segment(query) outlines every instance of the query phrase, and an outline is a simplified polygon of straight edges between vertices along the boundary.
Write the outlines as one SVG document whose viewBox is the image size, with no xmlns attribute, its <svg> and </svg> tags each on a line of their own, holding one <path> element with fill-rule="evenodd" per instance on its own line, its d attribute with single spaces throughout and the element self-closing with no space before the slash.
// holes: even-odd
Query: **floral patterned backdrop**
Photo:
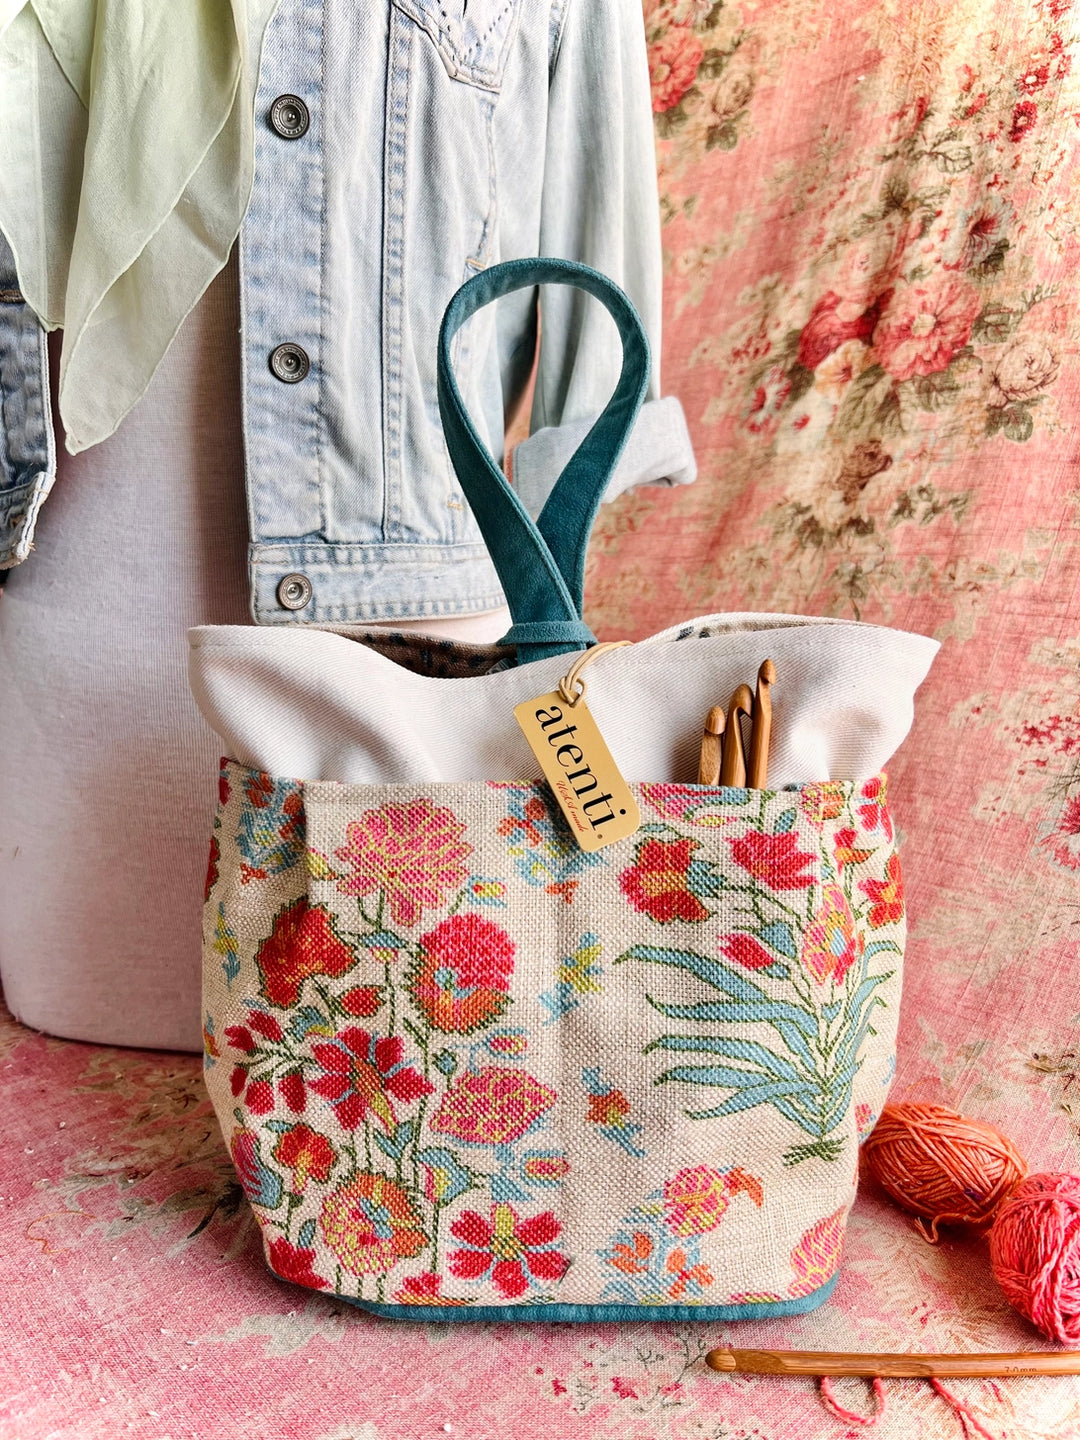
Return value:
<svg viewBox="0 0 1080 1440">
<path fill-rule="evenodd" d="M 860 617 L 933 634 L 944 647 L 919 698 L 916 729 L 893 766 L 891 795 L 902 836 L 911 921 L 896 1096 L 949 1102 L 1008 1128 L 1036 1168 L 1078 1169 L 1080 969 L 1080 478 L 1077 463 L 1080 82 L 1073 70 L 1080 25 L 1072 0 L 646 0 L 668 273 L 664 389 L 684 400 L 702 472 L 693 488 L 625 497 L 603 512 L 590 559 L 589 619 L 602 638 L 637 637 L 708 610 L 756 608 Z M 18 1307 L 0 1354 L 0 1438 L 18 1440 L 288 1435 L 299 1440 L 408 1440 L 453 1434 L 471 1440 L 827 1440 L 854 1432 L 821 1410 L 811 1383 L 723 1379 L 702 1368 L 703 1349 L 718 1342 L 856 1349 L 1023 1348 L 1040 1343 L 995 1289 L 978 1241 L 927 1246 L 897 1213 L 866 1193 L 853 1212 L 841 1284 L 828 1307 L 800 1320 L 735 1326 L 425 1327 L 373 1319 L 270 1278 L 193 1059 L 87 1047 L 33 1036 L 9 1022 L 0 1034 L 5 1113 L 0 1266 Z M 955 1383 L 988 1434 L 1020 1440 L 1080 1437 L 1080 1383 L 1064 1380 Z M 893 1382 L 879 1436 L 959 1437 L 962 1421 L 919 1382 Z M 866 1405 L 855 1382 L 840 1391 L 855 1409 Z"/>
</svg>

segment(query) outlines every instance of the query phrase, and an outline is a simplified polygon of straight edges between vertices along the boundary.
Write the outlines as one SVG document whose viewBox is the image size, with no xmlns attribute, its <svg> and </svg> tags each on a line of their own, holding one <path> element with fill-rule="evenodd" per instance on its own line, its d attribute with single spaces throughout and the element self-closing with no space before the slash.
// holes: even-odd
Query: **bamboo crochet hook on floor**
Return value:
<svg viewBox="0 0 1080 1440">
<path fill-rule="evenodd" d="M 949 1354 L 908 1354 L 751 1350 L 716 1348 L 706 1354 L 706 1364 L 717 1372 L 823 1377 L 848 1376 L 870 1378 L 984 1377 L 1080 1374 L 1080 1352 L 1024 1352 Z"/>
</svg>

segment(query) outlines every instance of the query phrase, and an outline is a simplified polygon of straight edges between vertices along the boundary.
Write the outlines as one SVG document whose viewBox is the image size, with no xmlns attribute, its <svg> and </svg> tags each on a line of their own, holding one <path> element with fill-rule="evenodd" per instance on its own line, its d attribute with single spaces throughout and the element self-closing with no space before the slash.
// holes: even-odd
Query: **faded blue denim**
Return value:
<svg viewBox="0 0 1080 1440">
<path fill-rule="evenodd" d="M 436 336 L 447 302 L 465 279 L 501 259 L 538 255 L 580 259 L 620 283 L 637 306 L 658 356 L 661 266 L 653 141 L 641 6 L 634 0 L 282 0 L 264 38 L 257 97 L 255 183 L 240 239 L 244 429 L 253 617 L 259 622 L 334 624 L 479 612 L 503 603 L 497 577 L 449 462 L 436 400 Z M 569 456 L 614 389 L 621 359 L 616 329 L 596 300 L 552 286 L 536 294 L 511 295 L 477 316 L 457 338 L 453 358 L 459 385 L 483 441 L 501 458 L 504 420 L 524 391 L 542 328 L 531 436 L 514 454 L 514 484 L 527 508 L 536 515 Z M 52 474 L 43 339 L 25 305 L 0 305 L 0 372 L 7 437 L 0 486 L 12 517 L 0 566 L 22 559 Z M 645 406 L 608 494 L 645 482 L 692 480 L 693 459 L 679 402 L 661 398 L 655 369 Z M 311 114 L 306 135 L 285 140 L 268 123 L 272 103 L 280 94 L 300 95 Z M 271 372 L 269 354 L 284 341 L 303 347 L 311 363 L 304 380 L 287 385 Z M 278 583 L 291 572 L 308 577 L 313 596 L 299 612 L 279 603 Z"/>
</svg>

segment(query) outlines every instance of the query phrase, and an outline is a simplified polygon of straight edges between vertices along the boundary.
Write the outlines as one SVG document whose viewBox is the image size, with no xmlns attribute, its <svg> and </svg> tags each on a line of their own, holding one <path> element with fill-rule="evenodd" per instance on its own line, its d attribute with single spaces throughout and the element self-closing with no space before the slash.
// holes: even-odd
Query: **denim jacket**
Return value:
<svg viewBox="0 0 1080 1440">
<path fill-rule="evenodd" d="M 462 281 L 495 261 L 529 254 L 582 259 L 620 283 L 638 306 L 658 357 L 661 261 L 649 90 L 640 0 L 281 0 L 263 38 L 257 94 L 254 189 L 239 238 L 245 454 L 253 618 L 260 622 L 334 624 L 479 612 L 503 603 L 498 580 L 448 460 L 435 399 L 436 339 L 443 310 Z M 502 456 L 504 418 L 519 402 L 535 367 L 532 435 L 513 451 L 513 483 L 533 514 L 614 387 L 621 357 L 613 324 L 595 301 L 560 286 L 510 298 L 475 318 L 455 343 L 456 376 L 478 429 L 496 457 Z M 0 239 L 0 385 L 5 443 L 0 463 L 0 568 L 26 558 L 38 510 L 55 474 L 42 332 L 19 296 L 9 252 Z M 694 478 L 693 458 L 679 402 L 661 397 L 655 361 L 649 396 L 608 495 L 641 483 L 680 483 Z"/>
</svg>

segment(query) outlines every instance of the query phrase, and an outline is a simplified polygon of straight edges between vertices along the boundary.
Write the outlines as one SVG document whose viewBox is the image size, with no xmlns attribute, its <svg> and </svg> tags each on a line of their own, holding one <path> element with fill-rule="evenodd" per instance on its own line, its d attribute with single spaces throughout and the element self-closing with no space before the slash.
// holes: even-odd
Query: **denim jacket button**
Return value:
<svg viewBox="0 0 1080 1440">
<path fill-rule="evenodd" d="M 300 573 L 292 573 L 283 577 L 277 587 L 276 595 L 279 603 L 283 608 L 293 611 L 297 611 L 306 607 L 311 600 L 313 591 L 311 583 L 307 577 Z"/>
<path fill-rule="evenodd" d="M 309 127 L 310 117 L 306 104 L 296 95 L 286 94 L 279 97 L 274 101 L 270 111 L 270 123 L 275 132 L 282 138 L 290 140 L 298 139 L 305 134 Z"/>
<path fill-rule="evenodd" d="M 297 383 L 306 377 L 310 369 L 310 359 L 302 347 L 290 342 L 278 345 L 269 356 L 270 368 L 277 378 L 286 383 Z"/>
</svg>

